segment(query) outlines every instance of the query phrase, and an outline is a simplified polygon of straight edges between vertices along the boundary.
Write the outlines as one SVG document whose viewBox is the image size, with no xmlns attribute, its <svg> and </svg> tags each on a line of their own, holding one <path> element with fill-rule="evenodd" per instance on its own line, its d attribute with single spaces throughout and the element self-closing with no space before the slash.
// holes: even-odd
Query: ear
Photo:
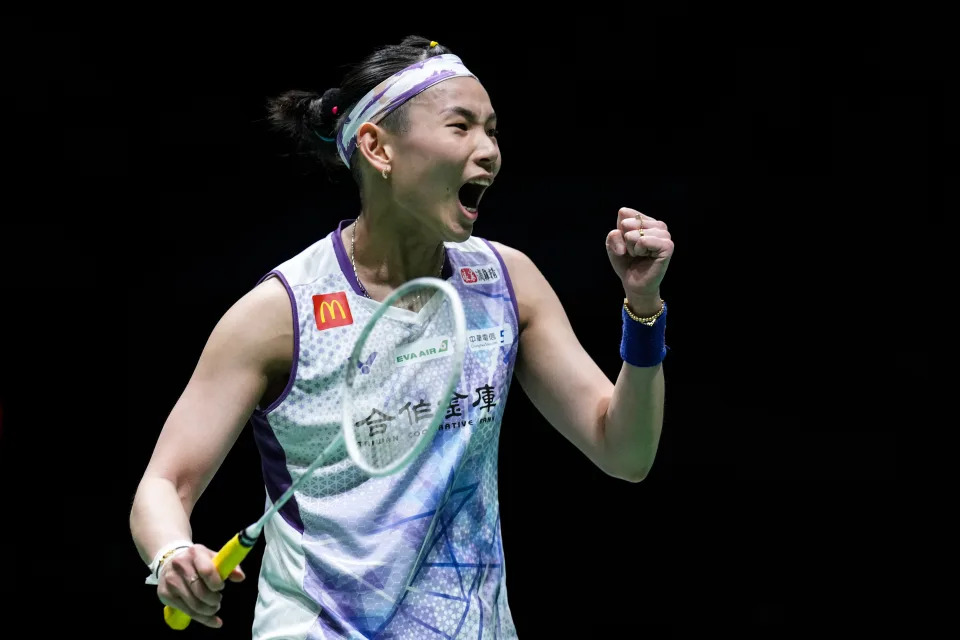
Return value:
<svg viewBox="0 0 960 640">
<path fill-rule="evenodd" d="M 365 122 L 357 131 L 357 152 L 362 153 L 372 167 L 378 172 L 391 169 L 392 149 L 390 145 L 390 135 L 386 130 L 370 122 Z"/>
</svg>

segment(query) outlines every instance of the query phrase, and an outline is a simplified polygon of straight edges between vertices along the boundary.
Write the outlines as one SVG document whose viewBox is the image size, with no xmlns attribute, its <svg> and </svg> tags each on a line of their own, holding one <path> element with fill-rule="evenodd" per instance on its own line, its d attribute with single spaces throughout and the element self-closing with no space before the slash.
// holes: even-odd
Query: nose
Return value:
<svg viewBox="0 0 960 640">
<path fill-rule="evenodd" d="M 487 135 L 483 134 L 475 157 L 475 161 L 488 172 L 494 173 L 500 156 L 499 148 L 494 139 Z"/>
</svg>

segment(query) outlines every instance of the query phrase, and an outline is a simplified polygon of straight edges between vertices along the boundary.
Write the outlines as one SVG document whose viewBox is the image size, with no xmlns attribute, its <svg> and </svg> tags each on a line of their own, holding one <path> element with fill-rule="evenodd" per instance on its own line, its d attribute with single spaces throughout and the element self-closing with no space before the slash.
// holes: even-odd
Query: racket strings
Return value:
<svg viewBox="0 0 960 640">
<path fill-rule="evenodd" d="M 435 427 L 439 412 L 444 412 L 443 397 L 456 359 L 452 357 L 456 346 L 454 326 L 455 322 L 452 304 L 432 288 L 422 295 L 434 296 L 418 323 L 405 322 L 385 315 L 372 326 L 360 350 L 356 368 L 348 378 L 344 400 L 347 431 L 364 465 L 375 470 L 385 469 L 408 455 Z"/>
</svg>

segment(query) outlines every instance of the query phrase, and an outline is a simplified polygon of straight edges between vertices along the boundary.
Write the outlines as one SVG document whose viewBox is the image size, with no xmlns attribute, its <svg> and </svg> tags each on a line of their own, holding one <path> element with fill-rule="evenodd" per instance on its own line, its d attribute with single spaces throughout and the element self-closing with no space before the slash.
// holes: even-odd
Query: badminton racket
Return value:
<svg viewBox="0 0 960 640">
<path fill-rule="evenodd" d="M 466 346 L 466 323 L 462 302 L 455 288 L 439 278 L 426 277 L 411 280 L 394 290 L 380 305 L 362 327 L 345 367 L 342 386 L 342 427 L 338 435 L 256 522 L 243 529 L 222 547 L 212 560 L 222 578 L 226 579 L 256 544 L 266 523 L 294 494 L 298 487 L 340 447 L 344 446 L 356 466 L 371 476 L 384 476 L 396 473 L 417 457 L 435 436 L 461 376 Z M 163 617 L 171 629 L 183 630 L 192 619 L 184 612 L 166 604 Z M 399 299 L 425 301 L 418 313 L 393 306 Z"/>
</svg>

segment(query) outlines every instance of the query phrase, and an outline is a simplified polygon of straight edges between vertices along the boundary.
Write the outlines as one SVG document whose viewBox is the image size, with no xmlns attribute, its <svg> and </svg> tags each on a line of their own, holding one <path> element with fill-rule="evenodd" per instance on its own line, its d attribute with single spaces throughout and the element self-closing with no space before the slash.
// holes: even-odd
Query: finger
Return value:
<svg viewBox="0 0 960 640">
<path fill-rule="evenodd" d="M 621 215 L 618 220 L 618 227 L 621 231 L 625 232 L 642 228 L 646 230 L 649 229 L 659 229 L 666 230 L 668 226 L 664 222 L 643 214 L 639 220 L 636 216 L 623 216 Z"/>
<path fill-rule="evenodd" d="M 645 231 L 656 229 L 667 231 L 667 223 L 648 217 L 641 220 L 634 218 L 624 218 L 620 223 L 618 227 L 622 232 L 625 232 L 642 229 Z"/>
<path fill-rule="evenodd" d="M 653 226 L 653 223 L 660 222 L 656 219 L 635 209 L 627 207 L 623 207 L 618 210 L 618 224 L 625 220 L 642 220 L 645 227 L 649 225 Z"/>
<path fill-rule="evenodd" d="M 239 564 L 232 572 L 228 577 L 229 580 L 233 582 L 242 582 L 246 578 L 245 574 Z"/>
<path fill-rule="evenodd" d="M 618 228 L 624 232 L 640 228 L 647 229 L 657 228 L 667 230 L 667 223 L 633 209 L 625 207 L 619 210 L 618 215 Z"/>
<path fill-rule="evenodd" d="M 221 617 L 214 615 L 210 616 L 202 615 L 195 615 L 184 611 L 193 620 L 208 627 L 215 628 L 220 628 L 223 623 Z"/>
<path fill-rule="evenodd" d="M 642 215 L 642 213 L 634 209 L 626 207 L 621 207 L 618 211 L 618 224 L 625 219 L 631 218 L 636 219 L 637 215 Z"/>
<path fill-rule="evenodd" d="M 640 236 L 638 231 L 633 231 L 625 235 L 629 252 L 634 256 L 641 257 L 669 258 L 673 254 L 674 245 L 673 241 L 668 237 L 654 233 L 650 233 Z M 661 234 L 665 232 L 658 232 Z"/>
<path fill-rule="evenodd" d="M 219 628 L 222 624 L 222 619 L 218 616 L 205 614 L 193 609 L 187 604 L 183 598 L 177 597 L 160 597 L 161 602 L 182 612 L 195 621 L 212 628 Z"/>
<path fill-rule="evenodd" d="M 608 233 L 606 240 L 606 246 L 609 252 L 613 253 L 614 255 L 621 256 L 625 255 L 627 251 L 627 247 L 622 234 L 621 231 L 615 229 Z"/>
<path fill-rule="evenodd" d="M 637 243 L 640 238 L 649 237 L 656 237 L 666 239 L 671 239 L 669 232 L 665 230 L 657 228 L 643 228 L 641 229 L 635 229 L 627 231 L 622 234 L 625 242 L 629 245 Z"/>
<path fill-rule="evenodd" d="M 192 619 L 206 626 L 213 628 L 219 628 L 223 625 L 222 619 L 218 616 L 191 616 Z"/>
<path fill-rule="evenodd" d="M 218 591 L 211 590 L 207 585 L 203 576 L 198 573 L 185 580 L 185 583 L 194 600 L 191 604 L 197 612 L 209 616 L 214 614 L 219 610 L 222 598 L 222 594 Z"/>
<path fill-rule="evenodd" d="M 200 545 L 194 545 L 189 551 L 172 559 L 169 568 L 163 572 L 166 579 L 166 589 L 172 594 L 177 594 L 192 611 L 201 615 L 210 616 L 219 609 L 221 596 L 219 592 L 212 591 L 207 587 L 201 572 L 203 567 L 216 569 L 209 557 L 210 550 Z M 184 613 L 191 613 L 185 609 Z"/>
<path fill-rule="evenodd" d="M 183 612 L 193 619 L 203 619 L 209 621 L 215 620 L 215 614 L 219 608 L 219 602 L 214 606 L 206 603 L 197 597 L 192 588 L 190 580 L 175 572 L 168 572 L 158 587 L 158 596 L 162 602 Z M 202 583 L 198 577 L 194 582 Z"/>
<path fill-rule="evenodd" d="M 203 583 L 209 591 L 218 592 L 223 590 L 225 584 L 213 562 L 214 553 L 203 546 L 194 561 L 195 568 Z"/>
</svg>

